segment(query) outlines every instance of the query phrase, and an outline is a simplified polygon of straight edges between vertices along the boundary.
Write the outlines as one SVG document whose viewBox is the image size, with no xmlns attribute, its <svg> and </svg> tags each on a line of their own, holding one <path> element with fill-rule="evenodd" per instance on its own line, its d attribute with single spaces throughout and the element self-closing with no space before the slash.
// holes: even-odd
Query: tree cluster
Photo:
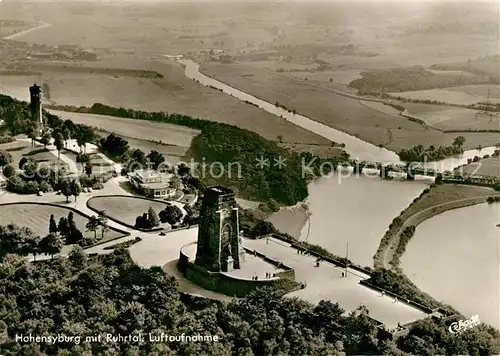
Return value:
<svg viewBox="0 0 500 356">
<path fill-rule="evenodd" d="M 160 225 L 160 220 L 157 213 L 155 211 L 151 206 L 148 210 L 148 212 L 141 215 L 136 218 L 135 227 L 135 228 L 140 229 L 146 229 L 144 230 L 152 229 Z"/>
<path fill-rule="evenodd" d="M 176 225 L 181 221 L 183 214 L 180 208 L 175 205 L 169 204 L 167 204 L 166 208 L 163 210 L 159 212 L 158 216 L 161 223 L 167 223 L 171 225 L 172 226 Z"/>
<path fill-rule="evenodd" d="M 79 181 L 75 179 L 64 179 L 58 186 L 60 190 L 62 195 L 66 196 L 66 202 L 68 202 L 70 196 L 74 196 L 76 203 L 77 199 L 77 198 L 80 194 L 82 190 L 82 189 L 81 185 Z"/>
<path fill-rule="evenodd" d="M 0 226 L 0 259 L 3 259 L 7 255 L 13 253 L 17 254 L 21 256 L 26 256 L 32 254 L 35 259 L 37 254 L 48 254 L 52 256 L 60 252 L 62 246 L 62 242 L 59 236 L 55 233 L 50 233 L 42 238 L 34 233 L 31 229 L 24 227 L 20 227 L 14 224 L 12 224 L 5 226 Z"/>
<path fill-rule="evenodd" d="M 0 168 L 5 166 L 11 163 L 12 161 L 12 156 L 9 152 L 5 151 L 1 150 L 3 151 L 0 151 Z"/>
<path fill-rule="evenodd" d="M 69 212 L 67 217 L 61 217 L 57 225 L 55 225 L 55 221 L 53 215 L 51 216 L 49 224 L 49 231 L 54 234 L 59 234 L 66 244 L 84 244 L 84 237 L 82 233 L 76 226 L 74 219 L 74 212 Z"/>
<path fill-rule="evenodd" d="M 66 259 L 61 257 L 31 265 L 14 254 L 4 255 L 0 267 L 0 306 L 3 312 L 0 317 L 1 340 L 0 346 L 4 355 L 48 354 L 53 355 L 81 354 L 126 355 L 303 355 L 379 354 L 393 355 L 426 354 L 462 354 L 479 355 L 498 354 L 498 348 L 494 343 L 499 333 L 482 325 L 458 335 L 450 335 L 444 322 L 427 319 L 413 324 L 408 335 L 395 341 L 383 340 L 378 335 L 376 322 L 370 318 L 368 310 L 363 307 L 347 314 L 335 303 L 324 301 L 314 305 L 296 298 L 280 297 L 278 292 L 265 289 L 254 291 L 245 298 L 226 303 L 204 299 L 181 298 L 176 279 L 165 274 L 160 267 L 142 268 L 136 266 L 125 249 L 117 249 L 102 258 L 101 262 L 92 263 L 80 248 L 75 248 Z M 15 341 L 15 334 L 52 335 L 61 334 L 81 336 L 81 342 L 41 343 L 23 343 Z M 171 335 L 217 335 L 220 342 L 150 342 L 149 333 L 156 335 L 163 333 Z M 146 337 L 144 345 L 132 342 L 115 343 L 86 341 L 86 336 L 103 335 L 107 333 L 125 336 L 142 334 Z M 16 233 L 0 228 L 0 242 L 9 234 L 17 240 Z"/>
<path fill-rule="evenodd" d="M 407 150 L 405 149 L 401 150 L 398 154 L 401 160 L 407 162 L 423 162 L 438 161 L 451 156 L 457 155 L 463 153 L 463 149 L 462 147 L 465 142 L 465 138 L 462 136 L 458 136 L 453 142 L 452 146 L 445 147 L 441 146 L 437 148 L 432 145 L 427 148 L 425 148 L 421 145 L 414 146 L 413 148 Z"/>
<path fill-rule="evenodd" d="M 98 216 L 91 216 L 88 221 L 86 225 L 86 229 L 89 231 L 93 231 L 94 233 L 94 237 L 93 241 L 89 241 L 87 242 L 91 242 L 86 245 L 92 244 L 96 241 L 98 240 L 97 233 L 97 231 L 100 227 L 101 231 L 101 235 L 98 239 L 104 239 L 104 235 L 105 233 L 109 228 L 107 224 L 107 217 L 104 212 L 100 212 Z"/>
<path fill-rule="evenodd" d="M 24 157 L 22 157 L 19 163 L 19 167 L 22 171 L 21 173 L 16 175 L 14 167 L 8 166 L 3 170 L 5 175 L 7 170 L 7 190 L 20 194 L 34 194 L 40 191 L 45 192 L 50 192 L 57 188 L 62 179 L 63 173 L 62 171 L 54 167 L 39 166 L 39 163 L 31 159 Z"/>
</svg>

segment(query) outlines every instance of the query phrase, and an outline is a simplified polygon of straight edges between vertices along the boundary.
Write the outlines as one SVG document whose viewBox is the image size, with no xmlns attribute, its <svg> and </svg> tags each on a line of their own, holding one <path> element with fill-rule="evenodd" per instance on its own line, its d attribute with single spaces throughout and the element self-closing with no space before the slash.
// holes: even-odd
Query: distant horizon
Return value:
<svg viewBox="0 0 500 356">
<path fill-rule="evenodd" d="M 138 4 L 145 4 L 152 3 L 156 4 L 167 3 L 285 3 L 339 3 L 412 3 L 477 3 L 486 3 L 499 4 L 498 1 L 490 0 L 316 0 L 312 1 L 308 0 L 100 0 L 79 0 L 75 1 L 71 0 L 35 0 L 0 0 L 0 2 L 7 3 L 60 3 L 64 5 L 68 4 L 85 3 L 85 4 L 92 3 L 100 4 L 117 3 L 121 3 L 125 4 L 129 3 Z"/>
</svg>

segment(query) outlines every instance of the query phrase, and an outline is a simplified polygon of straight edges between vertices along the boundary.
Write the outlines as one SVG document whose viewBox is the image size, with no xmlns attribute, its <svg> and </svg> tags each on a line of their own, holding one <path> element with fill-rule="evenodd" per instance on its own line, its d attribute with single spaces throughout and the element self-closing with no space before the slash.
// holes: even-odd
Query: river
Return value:
<svg viewBox="0 0 500 356">
<path fill-rule="evenodd" d="M 402 163 L 395 152 L 379 147 L 353 136 L 320 123 L 300 114 L 294 114 L 249 94 L 232 87 L 224 83 L 203 74 L 199 71 L 199 64 L 189 59 L 177 59 L 177 61 L 185 67 L 185 75 L 189 78 L 197 81 L 201 84 L 207 86 L 211 86 L 221 90 L 225 93 L 243 101 L 247 101 L 276 116 L 280 116 L 293 123 L 320 136 L 324 137 L 332 141 L 345 144 L 345 151 L 349 153 L 352 157 L 362 161 L 392 163 Z M 443 171 L 449 171 L 458 166 L 467 163 L 467 159 L 479 155 L 492 154 L 496 147 L 488 147 L 481 150 L 472 150 L 466 151 L 463 155 L 455 157 L 451 157 L 438 162 L 429 162 L 426 166 Z M 357 100 L 347 98 L 344 100 Z"/>
<path fill-rule="evenodd" d="M 439 300 L 452 305 L 468 316 L 478 313 L 483 321 L 499 328 L 499 252 L 498 227 L 499 205 L 494 206 L 484 204 L 443 213 L 424 222 L 418 227 L 402 259 L 403 269 L 419 287 Z M 429 181 L 382 180 L 376 177 L 353 177 L 340 179 L 337 172 L 332 178 L 323 177 L 309 184 L 308 203 L 310 216 L 301 233 L 301 239 L 324 247 L 337 255 L 344 256 L 348 247 L 348 257 L 355 263 L 372 266 L 372 259 L 386 230 L 393 219 L 403 210 L 429 185 Z M 398 156 L 393 152 L 378 147 L 301 115 L 290 113 L 267 102 L 222 83 L 199 72 L 199 65 L 193 61 L 184 59 L 178 61 L 185 66 L 185 75 L 207 86 L 212 86 L 243 101 L 247 101 L 274 115 L 281 116 L 299 126 L 335 142 L 341 142 L 346 145 L 345 150 L 353 157 L 363 160 L 375 162 L 400 163 Z M 488 147 L 481 150 L 470 150 L 458 157 L 451 157 L 438 162 L 431 162 L 425 165 L 442 171 L 452 171 L 455 167 L 467 163 L 467 159 L 493 153 L 496 147 Z"/>
<path fill-rule="evenodd" d="M 383 180 L 377 177 L 353 176 L 339 180 L 337 175 L 332 177 L 318 179 L 309 185 L 309 196 L 306 201 L 310 212 L 309 222 L 304 225 L 301 234 L 301 239 L 310 243 L 320 245 L 335 254 L 345 257 L 347 244 L 349 244 L 348 258 L 363 266 L 373 266 L 373 256 L 377 250 L 381 239 L 394 217 L 398 216 L 423 190 L 429 186 L 429 181 Z"/>
<path fill-rule="evenodd" d="M 482 321 L 500 329 L 500 227 L 495 226 L 500 223 L 500 204 L 482 204 L 445 212 L 421 223 L 417 228 L 414 236 L 407 245 L 406 251 L 401 260 L 401 266 L 404 271 L 417 286 L 431 295 L 435 298 L 453 306 L 467 317 L 478 314 Z"/>
</svg>

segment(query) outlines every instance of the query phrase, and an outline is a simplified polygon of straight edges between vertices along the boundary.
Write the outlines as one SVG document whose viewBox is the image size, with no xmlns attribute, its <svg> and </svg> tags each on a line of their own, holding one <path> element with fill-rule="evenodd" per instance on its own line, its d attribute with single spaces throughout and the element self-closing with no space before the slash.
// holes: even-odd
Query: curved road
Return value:
<svg viewBox="0 0 500 356">
<path fill-rule="evenodd" d="M 482 203 L 486 200 L 487 196 L 477 196 L 479 197 L 474 197 L 459 199 L 435 205 L 415 213 L 406 219 L 396 234 L 392 236 L 389 242 L 385 248 L 382 255 L 382 266 L 386 269 L 393 269 L 393 267 L 390 263 L 394 257 L 394 253 L 400 240 L 400 236 L 404 229 L 412 225 L 416 226 L 425 220 L 448 210 L 459 208 Z M 445 208 L 436 214 L 432 214 L 436 210 L 440 208 Z M 425 214 L 431 212 L 430 216 L 425 216 Z M 456 207 L 455 204 L 459 204 Z"/>
<path fill-rule="evenodd" d="M 3 37 L 4 40 L 12 40 L 27 34 L 34 31 L 52 26 L 52 24 L 51 24 L 43 22 L 41 24 L 36 26 L 19 32 Z"/>
</svg>

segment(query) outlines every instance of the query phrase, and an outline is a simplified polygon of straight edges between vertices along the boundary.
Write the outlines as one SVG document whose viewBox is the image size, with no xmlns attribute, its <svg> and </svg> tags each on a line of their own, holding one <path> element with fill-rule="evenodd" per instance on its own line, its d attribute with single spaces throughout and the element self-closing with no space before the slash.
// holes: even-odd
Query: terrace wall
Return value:
<svg viewBox="0 0 500 356">
<path fill-rule="evenodd" d="M 244 278 L 237 278 L 222 272 L 211 272 L 189 261 L 189 256 L 181 249 L 178 264 L 178 269 L 187 279 L 206 289 L 224 294 L 230 296 L 239 297 L 243 297 L 258 288 L 267 287 L 283 291 L 283 294 L 302 288 L 301 284 L 295 281 L 295 274 L 293 269 L 265 256 L 262 254 L 257 254 L 262 258 L 266 259 L 266 261 L 275 265 L 280 265 L 280 268 L 285 270 L 276 274 L 276 277 L 268 279 L 255 280 Z M 185 246 L 193 245 L 197 243 L 193 243 Z"/>
</svg>

